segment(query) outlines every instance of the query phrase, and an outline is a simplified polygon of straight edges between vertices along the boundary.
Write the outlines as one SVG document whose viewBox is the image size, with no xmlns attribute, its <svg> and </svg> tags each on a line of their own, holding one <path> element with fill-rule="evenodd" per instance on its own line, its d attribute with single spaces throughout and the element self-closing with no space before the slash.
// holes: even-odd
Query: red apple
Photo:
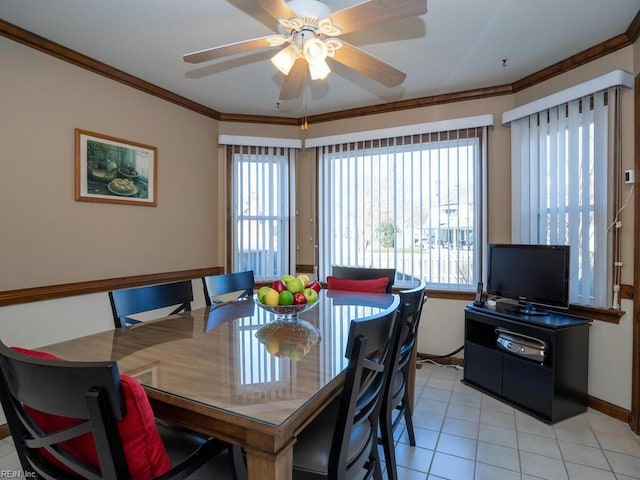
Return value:
<svg viewBox="0 0 640 480">
<path fill-rule="evenodd" d="M 318 293 L 320 292 L 322 288 L 321 284 L 317 281 L 313 281 L 307 285 L 307 288 L 310 288 L 316 291 L 316 293 Z"/>
<path fill-rule="evenodd" d="M 297 292 L 293 294 L 294 301 L 294 305 L 302 305 L 307 303 L 307 299 L 302 292 Z"/>
<path fill-rule="evenodd" d="M 277 280 L 273 282 L 271 287 L 279 293 L 285 290 L 287 290 L 286 284 L 281 280 Z"/>
</svg>

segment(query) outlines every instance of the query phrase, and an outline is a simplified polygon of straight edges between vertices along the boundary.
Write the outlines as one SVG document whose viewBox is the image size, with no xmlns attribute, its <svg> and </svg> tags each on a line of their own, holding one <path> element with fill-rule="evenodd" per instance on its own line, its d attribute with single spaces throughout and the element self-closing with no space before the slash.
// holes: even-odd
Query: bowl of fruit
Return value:
<svg viewBox="0 0 640 480">
<path fill-rule="evenodd" d="M 125 165 L 121 167 L 120 166 L 119 172 L 123 177 L 131 179 L 134 179 L 138 177 L 138 173 L 135 169 L 135 168 L 129 165 Z"/>
<path fill-rule="evenodd" d="M 274 314 L 281 320 L 297 320 L 297 315 L 312 308 L 317 304 L 318 298 L 318 294 L 322 288 L 320 283 L 316 281 L 311 281 L 307 275 L 302 274 L 295 277 L 291 275 L 285 275 L 273 282 L 271 286 L 265 286 L 259 289 L 255 301 L 258 306 Z"/>
<path fill-rule="evenodd" d="M 320 333 L 317 328 L 308 322 L 301 320 L 293 322 L 285 320 L 276 320 L 263 326 L 257 331 L 255 335 L 262 344 L 264 344 L 268 353 L 277 357 L 285 357 L 295 361 L 301 360 L 320 339 Z"/>
</svg>

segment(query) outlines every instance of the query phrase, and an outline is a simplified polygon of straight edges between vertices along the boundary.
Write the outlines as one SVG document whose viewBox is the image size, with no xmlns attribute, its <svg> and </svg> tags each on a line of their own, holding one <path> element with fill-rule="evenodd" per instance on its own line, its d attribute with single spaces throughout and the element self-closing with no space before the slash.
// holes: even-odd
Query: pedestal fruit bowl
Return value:
<svg viewBox="0 0 640 480">
<path fill-rule="evenodd" d="M 318 301 L 318 293 L 322 287 L 318 281 L 311 282 L 307 275 L 301 274 L 296 277 L 289 275 L 284 275 L 269 286 L 261 287 L 254 301 L 261 308 L 274 314 L 276 319 L 260 328 L 256 333 L 256 337 L 263 343 L 269 353 L 278 357 L 286 357 L 294 361 L 301 360 L 320 339 L 320 333 L 318 329 L 308 322 L 299 319 L 298 315 L 316 306 Z"/>
<path fill-rule="evenodd" d="M 318 297 L 318 293 L 322 288 L 319 282 L 315 281 L 311 282 L 307 275 L 302 274 L 295 277 L 288 275 L 284 275 L 279 279 L 273 282 L 270 286 L 266 286 L 259 289 L 255 302 L 262 308 L 273 313 L 280 319 L 296 320 L 299 314 L 314 307 L 317 303 Z"/>
<path fill-rule="evenodd" d="M 317 302 L 297 305 L 278 305 L 272 306 L 261 303 L 258 299 L 254 299 L 256 304 L 263 309 L 276 315 L 279 320 L 295 321 L 298 320 L 298 314 L 305 312 L 316 306 Z"/>
</svg>

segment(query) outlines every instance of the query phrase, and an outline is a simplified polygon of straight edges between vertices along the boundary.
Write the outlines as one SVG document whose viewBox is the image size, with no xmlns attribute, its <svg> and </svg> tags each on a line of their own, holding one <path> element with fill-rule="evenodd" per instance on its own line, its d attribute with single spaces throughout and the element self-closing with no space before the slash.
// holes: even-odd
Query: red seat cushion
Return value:
<svg viewBox="0 0 640 480">
<path fill-rule="evenodd" d="M 172 466 L 155 424 L 155 418 L 144 389 L 136 379 L 126 375 L 120 375 L 121 386 L 125 402 L 126 414 L 118 423 L 118 427 L 131 477 L 137 480 L 150 480 L 167 472 Z M 78 458 L 97 468 L 99 464 L 94 441 L 92 435 L 88 433 L 63 444 L 65 449 Z M 52 432 L 78 424 L 81 420 L 47 414 L 25 406 L 36 423 L 46 432 Z M 25 349 L 17 347 L 12 347 L 16 352 L 33 357 L 50 360 L 62 360 L 57 357 L 48 353 Z M 45 452 L 42 453 L 56 463 L 62 468 L 66 468 Z"/>
<path fill-rule="evenodd" d="M 327 286 L 329 290 L 337 290 L 361 292 L 374 293 L 386 293 L 386 291 L 389 281 L 387 277 L 360 280 L 339 278 L 340 277 L 327 276 Z"/>
</svg>

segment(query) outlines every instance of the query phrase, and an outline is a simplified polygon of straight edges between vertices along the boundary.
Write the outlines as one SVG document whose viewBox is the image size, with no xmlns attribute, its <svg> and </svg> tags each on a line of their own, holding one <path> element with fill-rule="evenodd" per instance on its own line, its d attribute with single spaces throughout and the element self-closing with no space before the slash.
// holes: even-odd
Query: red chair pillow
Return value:
<svg viewBox="0 0 640 480">
<path fill-rule="evenodd" d="M 155 418 L 144 389 L 136 379 L 126 375 L 121 375 L 120 379 L 123 396 L 125 401 L 126 413 L 122 420 L 117 423 L 131 477 L 137 480 L 150 480 L 160 476 L 172 468 L 171 462 L 167 454 L 161 438 L 155 425 Z M 89 433 L 64 443 L 64 448 L 76 457 L 97 468 L 99 464 L 93 436 Z M 81 420 L 48 414 L 26 407 L 36 423 L 47 433 L 78 424 Z M 63 360 L 55 356 L 47 353 L 15 347 L 11 347 L 15 351 L 25 355 L 48 360 Z M 42 454 L 62 468 L 67 469 L 46 452 Z"/>
<path fill-rule="evenodd" d="M 340 277 L 327 276 L 327 286 L 329 290 L 335 290 L 350 291 L 372 293 L 386 293 L 386 291 L 389 281 L 387 277 L 360 280 L 339 278 Z"/>
</svg>

